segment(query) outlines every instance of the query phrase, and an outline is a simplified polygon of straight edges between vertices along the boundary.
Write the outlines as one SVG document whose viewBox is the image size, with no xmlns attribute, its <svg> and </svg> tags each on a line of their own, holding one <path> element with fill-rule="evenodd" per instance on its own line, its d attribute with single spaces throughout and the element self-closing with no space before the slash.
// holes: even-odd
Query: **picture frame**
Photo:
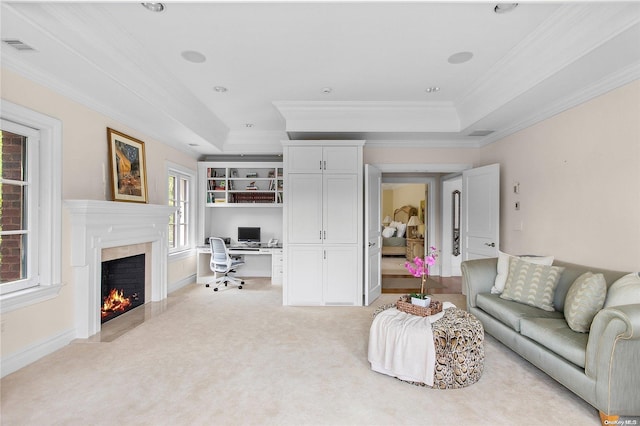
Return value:
<svg viewBox="0 0 640 426">
<path fill-rule="evenodd" d="M 113 129 L 107 127 L 107 135 L 109 150 L 109 165 L 112 200 L 116 201 L 146 203 L 148 202 L 147 180 L 146 173 L 146 162 L 144 142 Z"/>
</svg>

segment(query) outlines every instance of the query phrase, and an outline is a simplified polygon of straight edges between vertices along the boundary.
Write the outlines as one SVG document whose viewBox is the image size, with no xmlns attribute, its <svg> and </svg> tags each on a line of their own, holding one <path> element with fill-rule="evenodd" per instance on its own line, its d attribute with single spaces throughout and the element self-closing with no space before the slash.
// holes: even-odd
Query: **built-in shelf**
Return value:
<svg viewBox="0 0 640 426">
<path fill-rule="evenodd" d="M 202 162 L 199 164 L 201 181 L 204 189 L 201 193 L 207 207 L 282 207 L 283 201 L 283 164 L 276 162 L 230 163 L 210 162 Z"/>
</svg>

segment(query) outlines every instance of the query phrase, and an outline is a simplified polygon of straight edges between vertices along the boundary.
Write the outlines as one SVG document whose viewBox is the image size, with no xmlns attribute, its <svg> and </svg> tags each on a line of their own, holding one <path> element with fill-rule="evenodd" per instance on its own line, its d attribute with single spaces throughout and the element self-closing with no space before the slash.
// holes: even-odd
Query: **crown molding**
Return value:
<svg viewBox="0 0 640 426">
<path fill-rule="evenodd" d="M 112 20 L 105 20 L 106 9 L 99 5 L 68 5 L 64 14 L 54 5 L 30 5 L 29 16 L 25 16 L 18 8 L 3 3 L 3 13 L 13 13 L 47 38 L 62 47 L 74 57 L 95 70 L 116 88 L 124 89 L 123 93 L 130 93 L 131 98 L 122 100 L 121 104 L 126 104 L 130 101 L 144 104 L 143 113 L 145 119 L 132 120 L 124 107 L 120 113 L 116 108 L 107 106 L 108 102 L 100 102 L 95 94 L 90 97 L 50 74 L 12 64 L 15 71 L 30 78 L 64 95 L 135 128 L 140 128 L 140 122 L 145 122 L 145 133 L 151 133 L 148 129 L 152 127 L 165 128 L 158 140 L 178 148 L 179 142 L 172 143 L 167 140 L 177 136 L 189 139 L 198 139 L 201 144 L 221 146 L 228 132 L 227 126 L 175 78 L 154 61 L 127 31 L 94 31 L 97 26 L 114 25 Z M 154 79 L 148 79 L 142 63 L 154 63 Z M 181 150 L 193 156 L 194 152 L 183 146 Z M 116 71 L 107 72 L 107 68 L 113 70 L 112 64 L 119 64 Z M 56 37 L 48 28 L 56 27 Z M 100 46 L 100 55 L 95 54 L 96 46 Z M 94 35 L 109 33 L 110 37 Z M 172 102 L 165 101 L 172 98 Z"/>
<path fill-rule="evenodd" d="M 612 3 L 604 10 L 588 3 L 572 3 L 561 5 L 555 13 L 521 42 L 513 48 L 509 54 L 495 64 L 474 86 L 455 102 L 460 115 L 461 127 L 466 128 L 531 89 L 639 22 L 638 6 L 630 3 Z M 530 61 L 531 56 L 539 59 L 534 62 Z M 569 33 L 566 28 L 572 28 Z"/>
<path fill-rule="evenodd" d="M 519 122 L 494 133 L 484 138 L 477 143 L 480 148 L 502 139 L 510 135 L 579 105 L 613 90 L 640 79 L 640 62 L 637 62 L 625 68 L 607 76 L 585 88 L 581 91 L 562 98 L 542 109 L 535 112 Z"/>
<path fill-rule="evenodd" d="M 286 131 L 291 132 L 381 132 L 457 132 L 461 128 L 455 106 L 450 102 L 399 102 L 395 101 L 349 102 L 318 102 L 274 101 L 274 105 L 286 121 Z"/>
</svg>

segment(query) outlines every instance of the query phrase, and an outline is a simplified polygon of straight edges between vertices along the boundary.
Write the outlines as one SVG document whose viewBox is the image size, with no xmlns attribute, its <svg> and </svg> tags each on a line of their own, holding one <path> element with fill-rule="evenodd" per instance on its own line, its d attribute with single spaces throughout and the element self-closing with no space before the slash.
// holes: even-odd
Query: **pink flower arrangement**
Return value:
<svg viewBox="0 0 640 426">
<path fill-rule="evenodd" d="M 412 275 L 416 277 L 421 278 L 421 290 L 418 298 L 424 298 L 425 294 L 424 289 L 427 278 L 429 274 L 429 268 L 435 264 L 437 256 L 437 251 L 435 246 L 431 246 L 428 253 L 424 258 L 418 257 L 414 258 L 413 262 L 405 261 L 405 267 Z"/>
</svg>

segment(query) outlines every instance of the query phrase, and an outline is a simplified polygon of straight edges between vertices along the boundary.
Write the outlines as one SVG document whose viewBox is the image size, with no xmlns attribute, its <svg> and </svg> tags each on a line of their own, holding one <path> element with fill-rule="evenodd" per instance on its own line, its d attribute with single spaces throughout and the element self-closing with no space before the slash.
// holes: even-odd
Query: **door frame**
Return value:
<svg viewBox="0 0 640 426">
<path fill-rule="evenodd" d="M 437 197 L 440 197 L 441 189 L 436 183 L 436 179 L 432 177 L 424 177 L 418 176 L 418 174 L 429 173 L 462 173 L 463 170 L 473 169 L 473 164 L 463 163 L 445 163 L 439 164 L 431 163 L 417 164 L 413 163 L 403 164 L 371 163 L 371 165 L 379 169 L 383 175 L 386 173 L 395 173 L 405 175 L 391 178 L 383 179 L 382 183 L 421 183 L 430 185 L 428 189 L 428 194 L 429 198 L 428 203 L 428 220 L 429 240 L 424 248 L 436 245 L 436 234 L 439 230 L 435 228 L 435 223 L 436 203 L 440 204 Z M 434 275 L 440 275 L 440 265 L 438 261 L 432 271 Z"/>
</svg>

